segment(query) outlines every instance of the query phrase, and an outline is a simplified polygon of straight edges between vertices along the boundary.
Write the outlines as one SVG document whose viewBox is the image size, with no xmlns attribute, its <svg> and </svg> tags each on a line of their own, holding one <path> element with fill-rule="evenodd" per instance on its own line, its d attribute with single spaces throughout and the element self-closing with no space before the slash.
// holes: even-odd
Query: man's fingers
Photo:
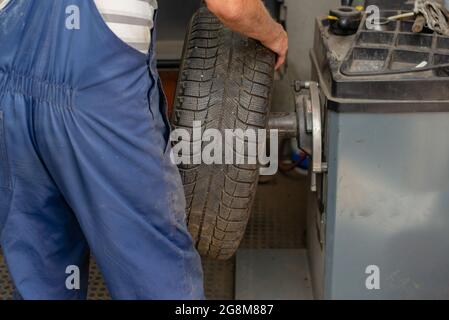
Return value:
<svg viewBox="0 0 449 320">
<path fill-rule="evenodd" d="M 276 28 L 279 32 L 274 32 L 272 38 L 267 41 L 262 42 L 263 45 L 274 52 L 277 56 L 275 67 L 277 71 L 286 61 L 287 54 L 288 48 L 288 34 L 280 24 L 276 23 Z"/>
<path fill-rule="evenodd" d="M 275 67 L 276 71 L 277 70 L 285 63 L 286 59 L 286 55 L 278 55 L 277 60 Z"/>
<path fill-rule="evenodd" d="M 282 65 L 281 58 L 279 57 L 278 56 L 277 61 L 275 66 L 275 70 L 278 70 Z"/>
</svg>

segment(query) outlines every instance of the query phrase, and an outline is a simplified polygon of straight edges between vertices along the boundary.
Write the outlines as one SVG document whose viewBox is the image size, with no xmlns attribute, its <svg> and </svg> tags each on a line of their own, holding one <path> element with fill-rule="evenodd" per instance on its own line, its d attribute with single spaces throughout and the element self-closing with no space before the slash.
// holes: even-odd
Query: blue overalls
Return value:
<svg viewBox="0 0 449 320">
<path fill-rule="evenodd" d="M 157 72 L 154 48 L 155 36 L 148 56 L 139 52 L 120 40 L 105 24 L 93 0 L 12 0 L 0 13 L 0 233 L 2 250 L 18 294 L 25 299 L 85 299 L 86 295 L 90 249 L 95 257 L 111 295 L 116 299 L 204 299 L 201 263 L 186 227 L 184 193 L 177 168 L 170 160 L 169 125 L 166 114 L 166 104 Z M 65 273 L 76 265 L 80 271 L 81 285 L 79 290 L 66 284 L 67 277 L 77 273 Z M 66 21 L 74 12 L 73 5 L 79 8 L 80 28 L 69 27 Z"/>
</svg>

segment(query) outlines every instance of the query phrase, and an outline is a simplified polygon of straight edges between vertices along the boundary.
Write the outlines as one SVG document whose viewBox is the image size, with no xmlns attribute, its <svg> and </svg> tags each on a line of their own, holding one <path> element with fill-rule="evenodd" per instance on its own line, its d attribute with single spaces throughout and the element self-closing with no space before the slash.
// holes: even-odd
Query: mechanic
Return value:
<svg viewBox="0 0 449 320">
<path fill-rule="evenodd" d="M 156 0 L 3 0 L 0 4 L 0 165 L 0 239 L 3 252 L 19 299 L 86 299 L 90 250 L 103 275 L 112 298 L 118 299 L 204 299 L 201 263 L 186 226 L 184 193 L 178 170 L 170 161 L 169 124 L 166 114 L 166 105 L 156 68 L 154 45 Z M 277 68 L 284 63 L 287 50 L 287 33 L 270 16 L 260 0 L 206 0 L 207 5 L 229 28 L 259 40 L 278 55 Z M 67 286 L 67 270 L 77 270 L 80 276 L 80 285 L 74 289 Z M 67 28 L 66 18 L 79 13 L 79 28 Z"/>
</svg>

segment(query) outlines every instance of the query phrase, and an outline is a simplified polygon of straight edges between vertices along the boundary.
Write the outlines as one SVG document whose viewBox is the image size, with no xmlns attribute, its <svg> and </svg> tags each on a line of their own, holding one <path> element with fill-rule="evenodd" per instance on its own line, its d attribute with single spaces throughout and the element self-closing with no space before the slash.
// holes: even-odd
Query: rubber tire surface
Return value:
<svg viewBox="0 0 449 320">
<path fill-rule="evenodd" d="M 206 8 L 202 7 L 194 14 L 186 37 L 180 73 L 176 92 L 172 122 L 174 128 L 183 128 L 192 132 L 193 121 L 201 121 L 203 130 L 212 128 L 220 130 L 223 135 L 225 129 L 265 129 L 267 125 L 274 74 L 275 55 L 255 40 L 247 38 L 228 29 Z M 179 168 L 184 186 L 187 204 L 187 219 L 189 230 L 201 255 L 217 259 L 227 259 L 233 256 L 243 238 L 257 187 L 259 172 L 258 165 L 240 164 L 232 165 L 180 164 Z"/>
</svg>

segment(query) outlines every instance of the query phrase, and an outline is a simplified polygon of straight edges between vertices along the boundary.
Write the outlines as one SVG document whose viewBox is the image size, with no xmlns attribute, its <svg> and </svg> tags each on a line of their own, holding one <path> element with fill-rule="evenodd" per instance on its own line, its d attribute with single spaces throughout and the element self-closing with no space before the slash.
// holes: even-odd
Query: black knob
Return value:
<svg viewBox="0 0 449 320">
<path fill-rule="evenodd" d="M 330 11 L 329 15 L 336 18 L 336 20 L 330 20 L 330 31 L 337 35 L 350 35 L 356 33 L 359 27 L 362 17 L 362 13 L 354 8 L 346 6 L 347 7 L 341 7 Z"/>
</svg>

